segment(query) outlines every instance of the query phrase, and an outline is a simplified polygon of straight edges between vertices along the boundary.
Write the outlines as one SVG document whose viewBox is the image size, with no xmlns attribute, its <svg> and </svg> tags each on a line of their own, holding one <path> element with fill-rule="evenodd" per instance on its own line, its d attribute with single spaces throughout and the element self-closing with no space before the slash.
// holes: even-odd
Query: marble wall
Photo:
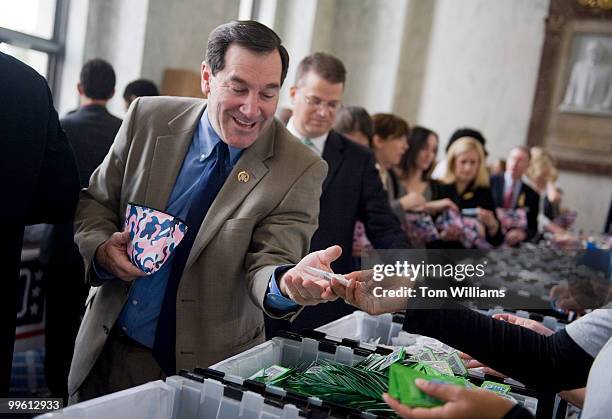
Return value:
<svg viewBox="0 0 612 419">
<path fill-rule="evenodd" d="M 168 68 L 187 69 L 199 72 L 201 63 L 204 59 L 206 43 L 210 32 L 221 23 L 234 19 L 238 16 L 239 0 L 216 1 L 212 0 L 183 0 L 170 3 L 164 0 L 149 0 L 149 8 L 146 27 L 146 37 L 142 60 L 142 68 L 141 77 L 149 78 L 161 85 L 164 69 Z"/>
<path fill-rule="evenodd" d="M 504 0 L 493 3 L 486 0 L 469 0 L 458 2 L 451 0 L 439 0 L 434 17 L 417 121 L 439 132 L 444 144 L 456 127 L 469 126 L 480 129 L 488 140 L 487 149 L 492 157 L 505 156 L 514 145 L 525 144 L 544 36 L 544 22 L 548 8 L 548 0 Z"/>
<path fill-rule="evenodd" d="M 501 0 L 494 3 L 486 0 L 437 0 L 428 46 L 427 58 L 416 117 L 412 117 L 414 107 L 403 105 L 401 97 L 396 100 L 394 111 L 410 117 L 411 122 L 419 123 L 438 131 L 444 146 L 452 131 L 461 126 L 470 126 L 481 130 L 487 139 L 487 148 L 491 158 L 505 157 L 513 146 L 525 144 L 536 85 L 545 29 L 544 24 L 549 4 L 549 0 Z M 612 198 L 612 177 L 588 175 L 562 170 L 558 184 L 565 192 L 564 204 L 578 211 L 577 228 L 589 232 L 600 232 Z M 444 153 L 441 147 L 439 158 Z"/>
</svg>

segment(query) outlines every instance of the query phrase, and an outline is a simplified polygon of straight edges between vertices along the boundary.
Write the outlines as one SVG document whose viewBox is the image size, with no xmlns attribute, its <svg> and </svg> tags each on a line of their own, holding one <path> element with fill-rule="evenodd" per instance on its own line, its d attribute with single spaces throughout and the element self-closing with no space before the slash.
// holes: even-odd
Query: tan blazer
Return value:
<svg viewBox="0 0 612 419">
<path fill-rule="evenodd" d="M 247 349 L 264 340 L 263 303 L 271 275 L 276 266 L 296 262 L 307 253 L 311 237 L 317 227 L 321 186 L 328 170 L 325 162 L 294 138 L 276 119 L 271 125 L 242 155 L 209 210 L 197 235 L 177 292 L 176 353 L 177 369 L 209 365 Z M 189 98 L 149 97 L 137 99 L 131 107 L 109 153 L 90 179 L 89 187 L 83 190 L 77 210 L 75 240 L 85 260 L 87 279 L 92 286 L 86 305 L 87 309 L 76 340 L 68 384 L 69 394 L 74 394 L 89 373 L 101 352 L 108 336 L 125 303 L 130 284 L 117 279 L 100 282 L 91 266 L 96 249 L 115 232 L 122 230 L 127 202 L 134 202 L 160 209 L 165 208 L 194 133 L 206 106 L 205 101 Z M 249 174 L 249 182 L 238 182 L 238 173 L 244 171 Z"/>
</svg>

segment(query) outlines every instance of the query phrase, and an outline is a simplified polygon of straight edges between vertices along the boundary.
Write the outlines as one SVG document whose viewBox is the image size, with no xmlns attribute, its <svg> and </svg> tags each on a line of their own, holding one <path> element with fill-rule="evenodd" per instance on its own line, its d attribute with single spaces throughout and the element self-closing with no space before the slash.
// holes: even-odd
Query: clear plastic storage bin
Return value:
<svg viewBox="0 0 612 419">
<path fill-rule="evenodd" d="M 226 380 L 241 382 L 254 374 L 261 369 L 276 365 L 284 367 L 293 367 L 321 359 L 330 360 L 348 365 L 353 365 L 375 352 L 386 355 L 392 352 L 388 348 L 361 343 L 354 339 L 325 336 L 319 328 L 317 332 L 313 332 L 311 337 L 306 337 L 292 333 L 285 333 L 283 337 L 276 337 L 246 351 L 211 366 L 210 369 L 223 373 Z M 511 387 L 510 395 L 535 415 L 537 410 L 538 401 L 534 392 L 513 381 L 506 381 Z M 486 379 L 497 379 L 486 376 L 470 375 L 470 380 L 477 385 Z M 373 330 L 377 329 L 373 323 L 368 321 L 365 313 L 359 314 L 355 313 L 347 317 L 366 319 L 366 323 L 371 324 Z M 380 320 L 379 324 L 393 323 L 391 319 L 379 316 Z M 376 417 L 362 412 L 363 417 Z M 364 332 L 369 326 L 360 328 Z M 319 399 L 309 398 L 314 401 Z"/>
<path fill-rule="evenodd" d="M 124 418 L 137 419 L 171 419 L 175 397 L 175 388 L 159 380 L 76 404 L 55 412 L 49 413 L 36 417 L 40 419 L 120 419 Z"/>
</svg>

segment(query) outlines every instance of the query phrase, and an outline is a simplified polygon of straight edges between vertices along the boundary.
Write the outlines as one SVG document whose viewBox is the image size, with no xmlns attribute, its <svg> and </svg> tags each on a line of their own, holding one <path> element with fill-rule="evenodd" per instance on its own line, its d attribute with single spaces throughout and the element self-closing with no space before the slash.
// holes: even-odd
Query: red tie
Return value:
<svg viewBox="0 0 612 419">
<path fill-rule="evenodd" d="M 505 209 L 511 209 L 512 207 L 512 200 L 514 188 L 514 182 L 513 180 L 509 188 L 504 196 L 504 200 L 503 205 Z"/>
</svg>

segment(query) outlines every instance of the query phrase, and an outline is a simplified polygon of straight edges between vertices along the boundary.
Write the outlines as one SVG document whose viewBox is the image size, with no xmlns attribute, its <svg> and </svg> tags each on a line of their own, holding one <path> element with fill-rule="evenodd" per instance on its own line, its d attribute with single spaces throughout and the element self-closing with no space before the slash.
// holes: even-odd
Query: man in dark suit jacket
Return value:
<svg viewBox="0 0 612 419">
<path fill-rule="evenodd" d="M 294 110 L 286 128 L 323 158 L 329 166 L 320 201 L 319 226 L 311 241 L 311 251 L 324 249 L 335 243 L 343 248 L 343 255 L 331 265 L 335 273 L 348 273 L 356 268 L 351 253 L 354 227 L 357 219 L 364 224 L 367 236 L 376 249 L 398 249 L 409 248 L 399 222 L 393 213 L 381 183 L 372 152 L 332 130 L 335 116 L 341 105 L 346 73 L 344 66 L 338 58 L 324 53 L 316 53 L 303 59 L 298 66 L 295 85 L 290 92 Z M 266 318 L 267 337 L 271 337 L 284 328 L 299 331 L 303 328 L 313 329 L 355 311 L 348 305 L 339 300 L 306 309 L 291 323 Z"/>
<path fill-rule="evenodd" d="M 79 82 L 77 88 L 80 98 L 80 106 L 77 110 L 70 113 L 60 121 L 68 139 L 74 150 L 80 175 L 80 183 L 83 188 L 88 186 L 90 176 L 100 164 L 108 152 L 123 121 L 112 115 L 106 108 L 108 101 L 114 96 L 116 76 L 112 66 L 106 61 L 99 59 L 94 59 L 85 63 L 81 70 Z"/>
<path fill-rule="evenodd" d="M 493 197 L 493 201 L 496 208 L 503 208 L 510 209 L 523 208 L 527 210 L 527 230 L 513 229 L 507 232 L 505 238 L 505 242 L 513 246 L 525 241 L 531 240 L 537 234 L 537 223 L 539 208 L 539 195 L 529 186 L 525 183 L 522 179 L 527 170 L 530 160 L 530 153 L 528 148 L 519 146 L 512 149 L 507 160 L 505 175 L 496 175 L 491 177 L 491 189 Z"/>
<path fill-rule="evenodd" d="M 49 235 L 44 247 L 44 281 L 47 285 L 46 334 L 47 332 L 45 368 L 47 386 L 55 397 L 67 397 L 67 381 L 74 344 L 89 287 L 85 282 L 84 263 L 74 240 L 73 220 L 67 223 L 51 225 Z M 77 88 L 80 98 L 80 107 L 66 116 L 60 122 L 75 153 L 79 174 L 81 188 L 87 188 L 92 173 L 102 162 L 109 150 L 121 125 L 122 121 L 108 112 L 106 105 L 115 93 L 115 72 L 109 63 L 100 59 L 92 59 L 85 63 L 81 70 L 79 82 Z"/>
<path fill-rule="evenodd" d="M 0 177 L 2 184 L 0 214 L 3 224 L 3 236 L 0 247 L 0 265 L 3 270 L 2 290 L 0 300 L 2 311 L 0 322 L 0 393 L 5 398 L 9 387 L 15 330 L 17 289 L 24 225 L 48 222 L 64 222 L 72 219 L 79 192 L 78 175 L 73 153 L 60 126 L 49 89 L 44 78 L 31 68 L 11 56 L 0 53 L 0 89 L 2 96 L 0 103 L 0 137 L 2 144 L 0 155 Z"/>
</svg>

